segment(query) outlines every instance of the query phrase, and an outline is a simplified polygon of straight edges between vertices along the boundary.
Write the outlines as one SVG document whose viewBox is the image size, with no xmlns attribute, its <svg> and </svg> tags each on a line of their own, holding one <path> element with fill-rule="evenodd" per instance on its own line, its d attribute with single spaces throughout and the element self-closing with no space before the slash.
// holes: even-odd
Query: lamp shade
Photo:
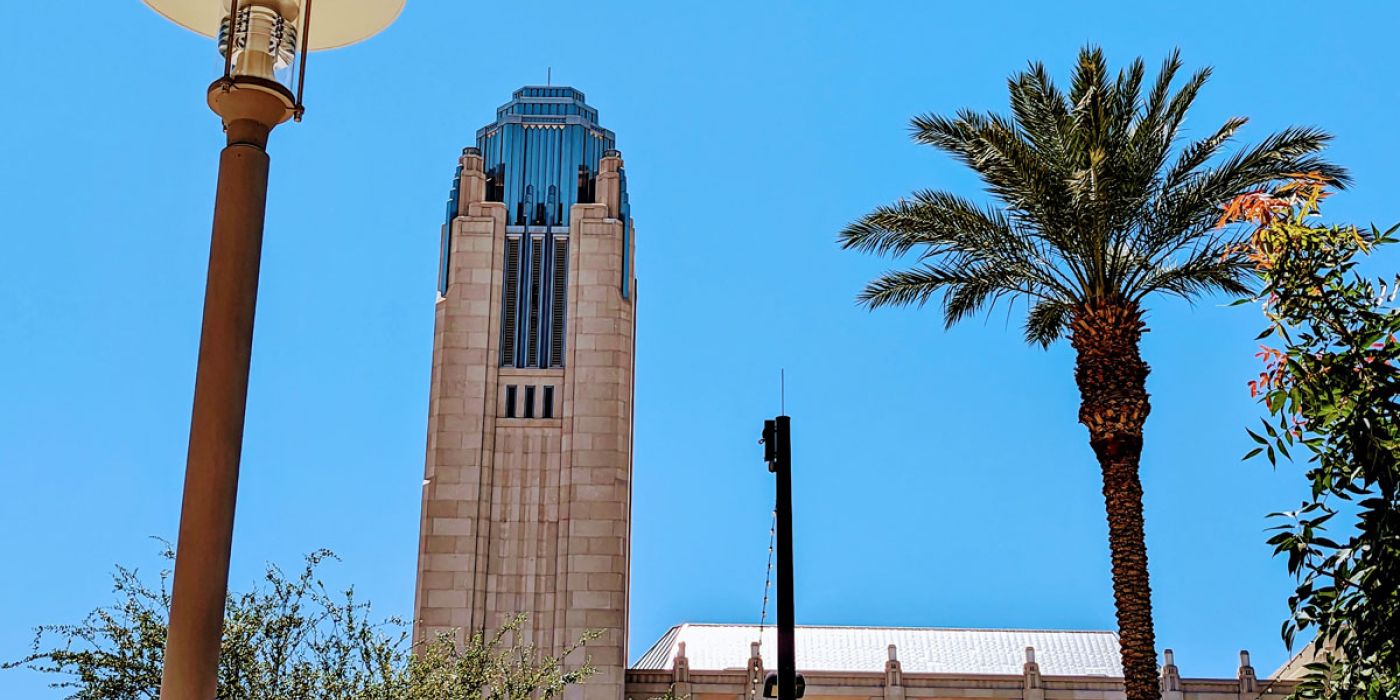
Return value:
<svg viewBox="0 0 1400 700">
<path fill-rule="evenodd" d="M 356 43 L 373 36 L 388 26 L 397 18 L 406 0 L 314 0 L 311 11 L 309 41 L 302 49 L 312 51 L 336 48 Z M 204 36 L 216 37 L 230 9 L 229 0 L 142 0 L 151 8 L 171 21 Z M 240 0 L 240 7 L 255 5 L 287 5 L 286 0 L 280 2 L 265 0 Z M 301 0 L 293 4 L 303 7 L 306 0 Z M 296 14 L 300 20 L 300 8 Z"/>
</svg>

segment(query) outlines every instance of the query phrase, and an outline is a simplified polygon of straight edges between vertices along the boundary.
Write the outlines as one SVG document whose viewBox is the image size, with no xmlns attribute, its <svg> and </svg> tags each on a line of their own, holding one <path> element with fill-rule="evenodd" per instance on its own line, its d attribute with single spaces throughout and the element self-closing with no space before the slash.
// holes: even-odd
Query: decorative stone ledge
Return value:
<svg viewBox="0 0 1400 700">
<path fill-rule="evenodd" d="M 1116 700 L 1124 697 L 1122 678 L 1078 676 L 1041 676 L 1036 666 L 1033 650 L 1028 650 L 1025 674 L 1018 676 L 1001 676 L 958 674 L 917 674 L 891 670 L 900 663 L 893 650 L 885 669 L 862 673 L 802 671 L 806 679 L 807 697 L 848 700 L 885 700 L 893 694 L 906 700 L 927 700 L 951 698 L 999 698 L 1033 700 Z M 679 698 L 684 696 L 675 688 L 682 683 L 691 700 L 748 700 L 747 674 L 741 669 L 713 671 L 691 669 L 681 651 L 670 670 L 627 670 L 625 700 L 651 700 L 671 690 Z M 1254 681 L 1247 663 L 1240 670 L 1250 672 L 1234 679 L 1181 678 L 1177 672 L 1168 693 L 1184 700 L 1212 700 L 1281 699 L 1291 693 L 1295 683 L 1290 681 Z"/>
</svg>

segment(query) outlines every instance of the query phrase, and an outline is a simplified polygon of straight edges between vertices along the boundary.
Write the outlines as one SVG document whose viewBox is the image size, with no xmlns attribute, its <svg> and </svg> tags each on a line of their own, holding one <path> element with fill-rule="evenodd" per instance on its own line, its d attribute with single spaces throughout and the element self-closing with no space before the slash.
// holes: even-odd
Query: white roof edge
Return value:
<svg viewBox="0 0 1400 700">
<path fill-rule="evenodd" d="M 939 631 L 954 632 L 990 632 L 1053 633 L 1078 634 L 1102 634 L 1117 637 L 1118 633 L 1114 630 L 1036 628 L 960 627 L 877 625 L 839 625 L 817 624 L 797 624 L 796 629 L 829 629 L 876 630 Z M 684 622 L 669 629 L 676 629 L 690 627 L 714 627 L 757 628 L 761 626 L 756 623 L 725 623 L 703 622 Z M 771 623 L 762 625 L 766 629 L 773 629 L 777 626 Z"/>
<path fill-rule="evenodd" d="M 1025 647 L 1035 647 L 1043 675 L 1121 677 L 1119 636 L 1112 630 L 1005 629 L 997 628 L 863 626 L 857 625 L 799 625 L 799 664 L 813 672 L 882 672 L 886 658 L 886 645 L 896 645 L 906 673 L 993 675 L 1020 675 L 1023 671 Z M 631 667 L 636 671 L 671 669 L 680 643 L 687 643 L 686 655 L 693 670 L 742 669 L 751 654 L 750 645 L 761 635 L 768 644 L 777 630 L 771 625 L 694 622 L 683 622 L 668 629 Z"/>
</svg>

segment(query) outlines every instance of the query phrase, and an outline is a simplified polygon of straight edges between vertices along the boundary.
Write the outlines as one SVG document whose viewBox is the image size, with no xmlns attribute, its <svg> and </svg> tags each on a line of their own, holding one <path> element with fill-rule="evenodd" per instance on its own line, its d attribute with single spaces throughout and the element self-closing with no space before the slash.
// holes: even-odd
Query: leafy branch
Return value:
<svg viewBox="0 0 1400 700">
<path fill-rule="evenodd" d="M 1268 323 L 1259 340 L 1277 336 L 1281 347 L 1261 346 L 1262 371 L 1249 387 L 1269 411 L 1257 430 L 1246 431 L 1257 446 L 1244 457 L 1264 456 L 1274 465 L 1301 449 L 1310 493 L 1297 509 L 1270 515 L 1280 521 L 1269 540 L 1298 581 L 1281 634 L 1291 649 L 1300 633 L 1314 631 L 1314 657 L 1295 695 L 1308 698 L 1392 698 L 1400 696 L 1400 500 L 1400 403 L 1400 313 L 1395 304 L 1400 278 L 1373 281 L 1356 271 L 1363 257 L 1396 242 L 1396 228 L 1385 230 L 1319 224 L 1320 205 L 1327 195 L 1327 179 L 1315 173 L 1302 174 L 1273 192 L 1255 192 L 1235 199 L 1227 209 L 1221 224 L 1245 222 L 1256 228 L 1239 250 L 1254 266 L 1264 286 L 1251 300 L 1261 304 Z M 1340 514 L 1348 526 L 1340 529 L 1333 520 Z"/>
</svg>

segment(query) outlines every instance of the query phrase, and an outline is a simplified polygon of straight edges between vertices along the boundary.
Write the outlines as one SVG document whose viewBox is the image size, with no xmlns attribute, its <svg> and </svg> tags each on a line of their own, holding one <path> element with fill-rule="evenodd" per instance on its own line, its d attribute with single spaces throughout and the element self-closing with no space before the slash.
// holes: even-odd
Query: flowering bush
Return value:
<svg viewBox="0 0 1400 700">
<path fill-rule="evenodd" d="M 1247 431 L 1258 445 L 1245 458 L 1263 454 L 1274 465 L 1280 459 L 1306 458 L 1309 495 L 1296 510 L 1271 515 L 1284 521 L 1269 540 L 1298 582 L 1282 632 L 1291 649 L 1299 632 L 1315 631 L 1315 658 L 1296 694 L 1301 697 L 1400 698 L 1400 480 L 1400 315 L 1395 304 L 1400 280 L 1371 280 L 1356 271 L 1360 258 L 1396 241 L 1394 231 L 1319 224 L 1319 206 L 1328 194 L 1326 179 L 1314 174 L 1301 174 L 1277 191 L 1241 196 L 1229 204 L 1221 223 L 1244 222 L 1256 228 L 1241 250 L 1264 284 L 1253 300 L 1261 304 L 1269 325 L 1258 338 L 1276 344 L 1261 346 L 1262 371 L 1248 386 L 1269 411 L 1259 430 Z M 1328 537 L 1332 531 L 1345 531 L 1346 537 Z"/>
</svg>

